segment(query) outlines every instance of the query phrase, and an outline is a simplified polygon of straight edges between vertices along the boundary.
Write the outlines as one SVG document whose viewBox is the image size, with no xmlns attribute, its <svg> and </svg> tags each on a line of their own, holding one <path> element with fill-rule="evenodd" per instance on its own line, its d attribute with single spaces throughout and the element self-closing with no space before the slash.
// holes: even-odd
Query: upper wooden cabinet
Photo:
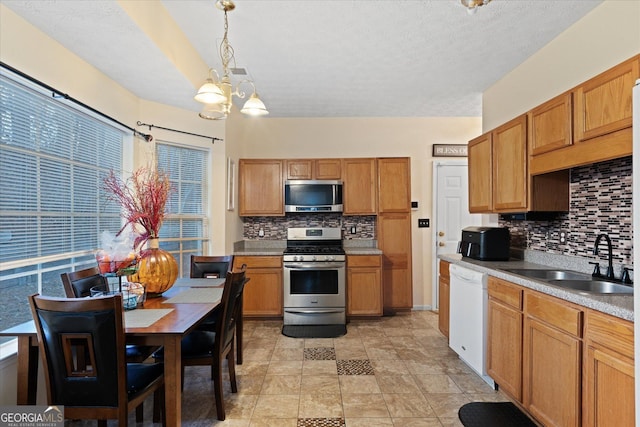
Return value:
<svg viewBox="0 0 640 427">
<path fill-rule="evenodd" d="M 468 169 L 469 191 L 469 211 L 472 213 L 480 213 L 489 212 L 493 209 L 492 196 L 493 192 L 492 187 L 492 133 L 487 133 L 468 142 Z"/>
<path fill-rule="evenodd" d="M 377 177 L 377 166 L 375 158 L 352 158 L 348 159 L 344 159 L 342 163 L 343 191 L 343 215 L 375 215 L 377 206 L 377 189 L 376 185 Z"/>
<path fill-rule="evenodd" d="M 572 112 L 572 94 L 568 92 L 550 100 L 528 112 L 527 116 L 529 125 L 528 132 L 529 154 L 533 156 L 553 150 L 572 145 L 572 128 L 571 124 Z"/>
<path fill-rule="evenodd" d="M 378 178 L 378 213 L 406 212 L 410 212 L 411 207 L 410 164 L 410 158 L 380 158 L 377 160 Z"/>
<path fill-rule="evenodd" d="M 238 192 L 239 216 L 284 216 L 284 198 L 283 161 L 271 159 L 239 159 L 239 177 Z"/>
<path fill-rule="evenodd" d="M 640 54 L 583 83 L 570 92 L 546 103 L 530 112 L 530 119 L 532 113 L 540 115 L 547 109 L 547 117 L 540 116 L 538 125 L 546 128 L 538 130 L 549 135 L 542 141 L 533 141 L 534 150 L 530 162 L 529 175 L 537 175 L 632 155 L 632 88 L 635 82 L 640 76 Z M 562 123 L 558 121 L 566 114 L 560 100 L 563 96 L 572 98 L 571 116 Z M 570 145 L 566 142 L 567 134 L 573 131 Z"/>
<path fill-rule="evenodd" d="M 569 171 L 559 171 L 532 177 L 528 172 L 529 165 L 527 130 L 527 115 L 522 115 L 469 142 L 468 149 L 469 209 L 470 213 L 512 213 L 536 211 L 567 211 L 569 206 Z"/>
<path fill-rule="evenodd" d="M 293 180 L 308 180 L 312 179 L 323 180 L 339 180 L 342 176 L 342 163 L 341 159 L 291 159 L 286 161 L 286 179 Z"/>
<path fill-rule="evenodd" d="M 522 115 L 495 129 L 492 133 L 492 164 L 493 178 L 492 182 L 493 196 L 493 209 L 498 212 L 521 212 L 527 209 L 527 122 L 526 115 Z"/>
<path fill-rule="evenodd" d="M 635 83 L 636 79 L 640 78 L 640 56 L 637 56 L 591 79 L 574 89 L 575 106 L 574 119 L 574 141 L 579 142 L 594 138 L 627 128 L 632 127 L 632 89 Z"/>
</svg>

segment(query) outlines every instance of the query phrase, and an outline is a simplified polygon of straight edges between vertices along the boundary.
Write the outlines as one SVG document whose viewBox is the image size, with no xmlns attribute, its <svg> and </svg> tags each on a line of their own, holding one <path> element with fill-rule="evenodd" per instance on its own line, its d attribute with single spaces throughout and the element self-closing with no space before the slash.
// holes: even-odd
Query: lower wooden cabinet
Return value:
<svg viewBox="0 0 640 427">
<path fill-rule="evenodd" d="M 351 317 L 358 316 L 381 316 L 383 312 L 382 307 L 383 294 L 382 294 L 381 271 L 381 255 L 349 255 L 347 259 L 347 315 Z"/>
<path fill-rule="evenodd" d="M 520 403 L 527 412 L 544 426 L 632 426 L 635 422 L 634 363 L 634 323 L 550 296 L 495 277 L 489 277 L 488 286 L 489 299 L 488 312 L 487 372 L 504 392 Z"/>
<path fill-rule="evenodd" d="M 282 256 L 236 256 L 234 259 L 234 269 L 239 267 L 243 264 L 247 265 L 246 277 L 250 279 L 245 286 L 243 296 L 243 312 L 245 317 L 281 317 L 283 314 L 283 281 Z"/>
<path fill-rule="evenodd" d="M 487 366 L 487 372 L 494 380 L 501 390 L 517 401 L 522 403 L 522 340 L 523 324 L 522 301 L 522 288 L 500 279 L 490 277 L 488 284 L 488 311 L 487 356 L 486 360 Z"/>
<path fill-rule="evenodd" d="M 532 416 L 546 426 L 573 426 L 577 427 L 581 425 L 581 417 L 582 319 L 583 311 L 567 302 L 525 290 L 523 345 L 523 404 Z"/>
<path fill-rule="evenodd" d="M 449 336 L 450 290 L 450 278 L 449 269 L 450 263 L 441 260 L 440 262 L 438 290 L 438 307 L 439 313 L 438 326 L 440 331 L 448 340 Z"/>
<path fill-rule="evenodd" d="M 583 392 L 584 396 L 583 407 L 583 425 L 604 427 L 631 426 L 635 424 L 634 359 L 634 328 L 633 323 L 604 314 L 589 310 L 586 317 Z"/>
<path fill-rule="evenodd" d="M 382 264 L 383 304 L 384 311 L 391 313 L 396 311 L 409 310 L 413 307 L 412 268 L 411 223 L 411 213 L 399 213 L 397 214 L 383 214 L 378 216 L 377 225 L 378 246 L 383 252 Z"/>
</svg>

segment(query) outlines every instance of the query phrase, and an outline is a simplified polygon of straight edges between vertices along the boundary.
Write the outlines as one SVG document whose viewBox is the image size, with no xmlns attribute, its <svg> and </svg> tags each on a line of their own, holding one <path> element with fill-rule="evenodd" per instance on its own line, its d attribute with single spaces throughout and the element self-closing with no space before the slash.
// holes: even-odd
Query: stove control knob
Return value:
<svg viewBox="0 0 640 427">
<path fill-rule="evenodd" d="M 326 257 L 326 260 L 329 261 L 334 261 L 335 259 L 335 257 L 331 255 L 330 255 Z"/>
<path fill-rule="evenodd" d="M 303 256 L 298 256 L 294 257 L 295 261 L 302 261 L 304 260 Z"/>
<path fill-rule="evenodd" d="M 316 261 L 316 257 L 314 254 L 311 258 L 311 261 Z"/>
</svg>

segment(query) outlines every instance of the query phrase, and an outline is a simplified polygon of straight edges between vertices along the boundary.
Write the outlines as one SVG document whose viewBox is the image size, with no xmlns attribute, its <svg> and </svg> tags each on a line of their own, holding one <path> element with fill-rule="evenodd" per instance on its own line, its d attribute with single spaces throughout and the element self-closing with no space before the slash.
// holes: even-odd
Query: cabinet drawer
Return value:
<svg viewBox="0 0 640 427">
<path fill-rule="evenodd" d="M 442 260 L 440 260 L 439 263 L 440 272 L 440 276 L 441 276 L 448 279 L 450 276 L 449 269 L 450 263 Z"/>
<path fill-rule="evenodd" d="M 634 357 L 634 328 L 633 323 L 601 313 L 593 311 L 588 311 L 586 315 L 585 328 L 585 338 L 591 342 L 596 342 L 601 345 L 633 359 Z"/>
<path fill-rule="evenodd" d="M 518 286 L 494 277 L 489 277 L 488 284 L 488 288 L 489 296 L 494 299 L 514 308 L 520 311 L 522 310 L 522 298 L 523 290 Z"/>
<path fill-rule="evenodd" d="M 242 264 L 246 264 L 248 268 L 282 268 L 282 256 L 234 256 L 234 268 L 239 268 Z"/>
<path fill-rule="evenodd" d="M 578 337 L 582 337 L 583 312 L 566 302 L 542 296 L 536 293 L 529 292 L 525 292 L 525 311 L 528 316 L 535 317 L 561 330 Z"/>
<path fill-rule="evenodd" d="M 347 267 L 379 267 L 381 264 L 381 259 L 380 255 L 353 255 L 347 257 Z"/>
</svg>

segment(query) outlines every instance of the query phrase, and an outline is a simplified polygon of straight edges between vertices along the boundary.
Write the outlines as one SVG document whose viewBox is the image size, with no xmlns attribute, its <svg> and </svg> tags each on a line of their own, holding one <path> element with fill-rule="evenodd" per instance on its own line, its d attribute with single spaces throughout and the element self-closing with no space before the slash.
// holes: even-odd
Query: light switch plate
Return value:
<svg viewBox="0 0 640 427">
<path fill-rule="evenodd" d="M 418 227 L 421 228 L 428 228 L 430 225 L 430 220 L 428 219 L 418 219 Z"/>
</svg>

